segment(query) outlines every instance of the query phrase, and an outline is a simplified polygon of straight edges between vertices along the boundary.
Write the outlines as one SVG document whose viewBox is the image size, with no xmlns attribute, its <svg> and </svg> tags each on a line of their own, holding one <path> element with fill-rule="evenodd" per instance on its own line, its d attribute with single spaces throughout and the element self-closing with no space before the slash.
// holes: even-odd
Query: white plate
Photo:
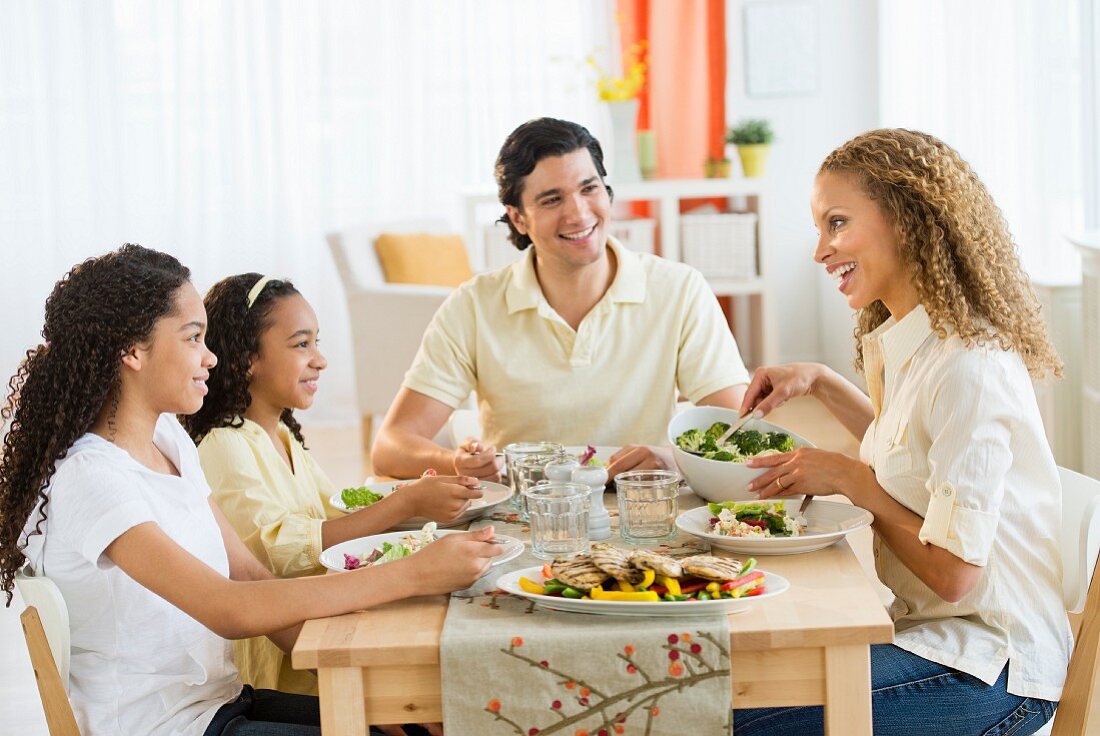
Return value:
<svg viewBox="0 0 1100 736">
<path fill-rule="evenodd" d="M 508 593 L 530 599 L 542 607 L 563 611 L 607 615 L 640 616 L 693 616 L 744 611 L 755 602 L 782 594 L 791 587 L 789 581 L 780 575 L 765 572 L 765 592 L 756 596 L 737 599 L 723 599 L 706 601 L 658 602 L 634 602 L 573 599 L 530 593 L 521 588 L 519 582 L 521 576 L 540 584 L 546 581 L 539 567 L 530 567 L 502 575 L 497 581 L 498 587 Z"/>
<path fill-rule="evenodd" d="M 328 569 L 340 572 L 345 572 L 344 554 L 359 557 L 366 555 L 381 547 L 386 542 L 396 543 L 410 532 L 401 531 L 378 534 L 347 541 L 324 550 L 320 557 L 321 564 Z M 513 559 L 521 554 L 525 548 L 523 542 L 515 538 L 498 534 L 494 536 L 504 544 L 504 552 L 493 558 L 491 565 L 493 567 Z M 465 533 L 460 530 L 445 529 L 435 532 L 440 537 L 452 534 Z"/>
<path fill-rule="evenodd" d="M 620 450 L 620 447 L 606 446 L 594 446 L 596 451 L 595 458 L 604 463 L 605 466 L 609 464 L 611 456 Z M 570 454 L 577 456 L 578 460 L 587 450 L 587 446 L 566 446 L 565 451 Z"/>
<path fill-rule="evenodd" d="M 837 542 L 850 532 L 869 526 L 873 521 L 873 515 L 867 511 L 849 504 L 819 500 L 815 500 L 804 513 L 807 523 L 806 533 L 800 536 L 788 537 L 733 537 L 710 532 L 710 519 L 714 516 L 706 505 L 681 513 L 675 523 L 680 530 L 704 540 L 716 547 L 746 555 L 798 554 L 818 550 Z M 798 504 L 786 500 L 785 507 L 787 513 L 797 513 Z"/>
<path fill-rule="evenodd" d="M 441 528 L 463 525 L 487 513 L 511 497 L 512 491 L 508 486 L 497 483 L 482 481 L 484 488 L 482 498 L 473 500 L 468 508 L 457 518 L 449 522 L 438 524 Z M 394 486 L 399 483 L 407 483 L 412 481 L 391 481 L 363 484 L 371 491 L 386 496 L 393 492 Z M 413 517 L 394 526 L 396 530 L 414 530 L 422 528 L 430 519 L 420 517 Z M 339 492 L 329 498 L 331 506 L 348 514 L 349 510 L 344 503 Z"/>
</svg>

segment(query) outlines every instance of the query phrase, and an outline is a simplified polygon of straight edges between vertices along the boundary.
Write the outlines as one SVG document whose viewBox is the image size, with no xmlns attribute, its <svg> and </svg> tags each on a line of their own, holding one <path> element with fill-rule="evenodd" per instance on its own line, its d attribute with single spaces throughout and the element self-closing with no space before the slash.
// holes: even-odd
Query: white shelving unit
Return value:
<svg viewBox="0 0 1100 736">
<path fill-rule="evenodd" d="M 755 213 L 757 217 L 756 257 L 757 271 L 755 275 L 744 279 L 707 279 L 716 296 L 730 297 L 733 308 L 733 329 L 744 359 L 750 368 L 778 361 L 776 328 L 773 323 L 762 257 L 762 245 L 768 241 L 762 225 L 765 198 L 759 185 L 751 180 L 728 179 L 664 179 L 612 185 L 617 203 L 648 201 L 655 204 L 658 226 L 660 255 L 671 260 L 681 260 L 681 201 L 687 199 L 720 198 L 731 201 L 730 211 Z M 467 242 L 471 245 L 475 267 L 485 265 L 485 246 L 484 227 L 501 214 L 502 208 L 493 190 L 478 190 L 465 193 L 465 222 Z"/>
</svg>

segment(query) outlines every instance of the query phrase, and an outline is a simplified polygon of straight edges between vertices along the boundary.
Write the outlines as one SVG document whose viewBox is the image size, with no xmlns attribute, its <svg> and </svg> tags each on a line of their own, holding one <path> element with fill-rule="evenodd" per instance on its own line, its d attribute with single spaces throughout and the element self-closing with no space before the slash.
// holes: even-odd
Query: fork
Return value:
<svg viewBox="0 0 1100 736">
<path fill-rule="evenodd" d="M 810 505 L 815 497 L 816 496 L 810 495 L 806 495 L 800 505 L 798 512 L 801 516 Z"/>
</svg>

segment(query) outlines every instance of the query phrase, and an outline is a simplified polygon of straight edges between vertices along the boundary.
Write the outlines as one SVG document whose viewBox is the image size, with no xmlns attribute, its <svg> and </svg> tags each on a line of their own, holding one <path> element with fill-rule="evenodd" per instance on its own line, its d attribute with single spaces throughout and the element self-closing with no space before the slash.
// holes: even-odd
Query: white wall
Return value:
<svg viewBox="0 0 1100 736">
<path fill-rule="evenodd" d="M 728 79 L 727 84 L 727 117 L 730 124 L 744 117 L 768 118 L 777 134 L 765 177 L 769 195 L 765 213 L 763 255 L 779 333 L 780 360 L 822 360 L 853 378 L 852 314 L 832 282 L 812 260 L 815 232 L 809 209 L 810 190 L 818 165 L 830 151 L 858 133 L 878 126 L 877 3 L 873 0 L 808 0 L 816 11 L 818 24 L 818 83 L 816 93 L 784 97 L 748 97 L 746 90 L 743 28 L 746 0 L 727 0 Z M 735 151 L 729 153 L 738 168 Z"/>
</svg>

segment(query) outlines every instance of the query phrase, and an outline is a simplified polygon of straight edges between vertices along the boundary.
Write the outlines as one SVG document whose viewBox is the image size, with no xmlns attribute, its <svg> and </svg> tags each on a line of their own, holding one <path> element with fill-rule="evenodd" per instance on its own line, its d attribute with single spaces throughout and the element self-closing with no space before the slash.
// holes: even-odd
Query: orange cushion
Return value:
<svg viewBox="0 0 1100 736">
<path fill-rule="evenodd" d="M 386 282 L 451 286 L 457 286 L 473 276 L 464 244 L 460 236 L 419 233 L 383 233 L 376 238 L 375 245 Z"/>
</svg>

